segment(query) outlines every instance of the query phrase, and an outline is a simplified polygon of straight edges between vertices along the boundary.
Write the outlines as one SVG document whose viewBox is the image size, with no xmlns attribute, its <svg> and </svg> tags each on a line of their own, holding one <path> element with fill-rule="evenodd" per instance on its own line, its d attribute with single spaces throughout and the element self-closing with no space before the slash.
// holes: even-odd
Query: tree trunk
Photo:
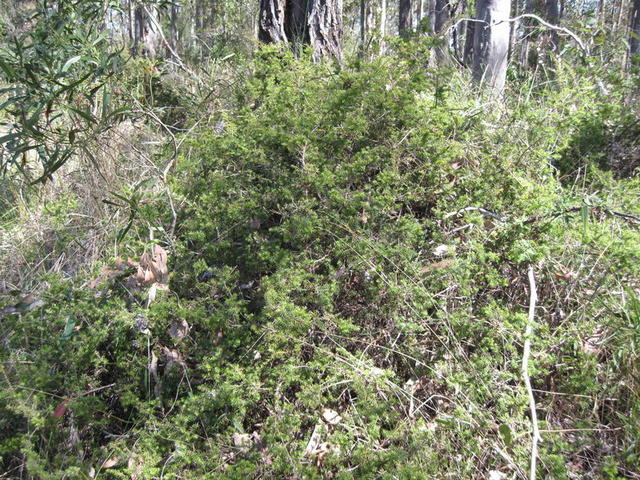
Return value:
<svg viewBox="0 0 640 480">
<path fill-rule="evenodd" d="M 314 60 L 318 61 L 323 58 L 332 57 L 340 61 L 342 58 L 342 36 L 343 32 L 342 13 L 342 0 L 311 0 L 311 5 L 308 22 L 309 30 L 309 40 L 313 50 Z"/>
<path fill-rule="evenodd" d="M 294 50 L 298 51 L 301 46 L 309 43 L 309 34 L 307 18 L 308 10 L 311 6 L 307 0 L 287 0 L 286 5 L 285 26 L 285 34 L 289 42 L 293 44 Z M 311 4 L 314 1 L 310 0 Z"/>
<path fill-rule="evenodd" d="M 385 49 L 385 41 L 384 39 L 386 35 L 387 4 L 387 0 L 381 0 L 380 21 L 380 53 L 384 53 Z"/>
<path fill-rule="evenodd" d="M 169 43 L 171 47 L 174 51 L 177 51 L 178 43 L 178 11 L 179 7 L 175 4 L 171 4 L 169 8 L 170 8 L 169 36 Z"/>
<path fill-rule="evenodd" d="M 477 4 L 476 17 L 480 22 L 476 25 L 474 35 L 474 52 L 473 75 L 475 81 L 480 84 L 487 84 L 497 92 L 501 92 L 504 88 L 505 83 L 509 42 L 509 32 L 510 0 L 478 0 Z"/>
<path fill-rule="evenodd" d="M 436 35 L 442 33 L 443 30 L 450 18 L 450 5 L 448 0 L 435 0 L 435 13 L 434 32 Z"/>
<path fill-rule="evenodd" d="M 399 0 L 398 30 L 400 35 L 406 37 L 412 29 L 413 18 L 412 20 L 412 11 L 411 0 Z"/>
<path fill-rule="evenodd" d="M 429 31 L 431 34 L 435 34 L 436 11 L 436 0 L 428 0 L 429 4 L 428 3 L 429 12 L 428 10 L 429 22 Z"/>
<path fill-rule="evenodd" d="M 286 0 L 261 0 L 260 5 L 259 30 L 258 36 L 259 40 L 265 43 L 274 43 L 287 42 L 287 37 L 285 33 L 285 24 Z"/>
<path fill-rule="evenodd" d="M 260 5 L 259 30 L 258 35 L 259 40 L 265 43 L 290 43 L 296 52 L 300 44 L 310 44 L 313 49 L 313 56 L 316 61 L 330 56 L 340 60 L 342 55 L 341 49 L 342 41 L 342 0 L 261 0 Z"/>
<path fill-rule="evenodd" d="M 640 54 L 640 0 L 633 0 L 631 12 L 630 34 L 629 45 L 630 45 L 629 49 L 630 59 Z"/>
<path fill-rule="evenodd" d="M 546 18 L 548 22 L 554 25 L 558 25 L 560 16 L 559 13 L 559 9 L 558 0 L 546 0 L 545 4 L 545 8 Z M 550 50 L 556 51 L 558 47 L 558 34 L 556 30 L 550 30 L 547 35 L 549 40 L 549 44 Z"/>
<path fill-rule="evenodd" d="M 424 0 L 419 0 L 419 2 L 417 2 L 416 15 L 416 30 L 419 31 L 421 30 L 421 25 L 424 14 Z"/>
<path fill-rule="evenodd" d="M 523 69 L 528 69 L 531 63 L 529 57 L 530 55 L 530 45 L 532 42 L 531 36 L 533 35 L 532 31 L 534 24 L 534 20 L 530 18 L 526 18 L 522 20 L 523 36 L 521 43 L 520 60 L 520 64 Z M 525 14 L 542 14 L 537 7 L 536 9 L 537 4 L 536 0 L 525 0 Z"/>
<path fill-rule="evenodd" d="M 465 45 L 463 55 L 463 62 L 466 67 L 471 68 L 473 64 L 473 47 L 475 39 L 475 29 L 478 22 L 470 21 L 466 21 Z"/>
<path fill-rule="evenodd" d="M 133 50 L 134 54 L 149 57 L 154 57 L 158 55 L 161 38 L 157 26 L 159 25 L 157 8 L 151 6 L 147 8 L 143 6 L 135 7 L 134 16 L 134 35 Z"/>
<path fill-rule="evenodd" d="M 360 38 L 361 48 L 363 48 L 365 44 L 366 34 L 366 26 L 367 22 L 366 15 L 366 5 L 365 0 L 360 0 Z"/>
</svg>

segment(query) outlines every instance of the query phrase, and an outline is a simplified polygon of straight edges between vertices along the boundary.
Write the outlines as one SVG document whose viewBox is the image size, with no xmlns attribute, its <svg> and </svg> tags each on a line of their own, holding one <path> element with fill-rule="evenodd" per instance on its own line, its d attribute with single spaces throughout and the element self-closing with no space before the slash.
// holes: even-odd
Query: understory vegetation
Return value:
<svg viewBox="0 0 640 480">
<path fill-rule="evenodd" d="M 199 97 L 175 85 L 170 74 L 140 61 L 129 65 L 118 82 L 139 104 L 137 114 L 106 132 L 90 163 L 61 166 L 52 180 L 34 192 L 21 177 L 4 177 L 0 190 L 0 326 L 0 478 L 69 479 L 245 479 L 249 478 L 416 479 L 528 479 L 532 440 L 532 416 L 521 364 L 527 324 L 531 324 L 529 368 L 540 433 L 538 479 L 640 479 L 640 179 L 639 115 L 634 101 L 638 78 L 617 76 L 595 61 L 568 63 L 558 57 L 551 80 L 515 79 L 501 100 L 474 87 L 465 73 L 430 67 L 431 39 L 394 42 L 390 54 L 370 59 L 349 57 L 341 67 L 269 46 L 259 49 L 232 73 L 217 64 L 215 95 Z M 529 269 L 533 269 L 538 299 L 531 319 Z M 151 118 L 152 102 L 166 106 L 163 118 Z"/>
</svg>

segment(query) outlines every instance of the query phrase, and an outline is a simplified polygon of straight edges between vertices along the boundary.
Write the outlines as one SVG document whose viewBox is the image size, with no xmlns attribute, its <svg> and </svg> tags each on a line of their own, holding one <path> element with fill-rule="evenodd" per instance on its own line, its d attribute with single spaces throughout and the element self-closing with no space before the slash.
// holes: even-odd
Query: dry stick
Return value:
<svg viewBox="0 0 640 480">
<path fill-rule="evenodd" d="M 519 16 L 490 24 L 495 25 L 506 22 L 511 23 L 516 22 L 524 18 L 531 18 L 537 21 L 544 26 L 548 28 L 565 34 L 571 37 L 579 46 L 586 55 L 588 51 L 581 39 L 569 29 L 548 23 L 539 16 L 532 14 L 521 14 Z M 472 22 L 483 23 L 489 25 L 485 20 L 470 18 L 462 18 L 458 20 L 451 26 L 447 29 L 447 33 L 458 26 L 462 22 Z"/>
<path fill-rule="evenodd" d="M 148 18 L 153 22 L 154 26 L 160 35 L 163 45 L 168 49 L 171 54 L 175 59 L 178 66 L 180 68 L 188 74 L 192 76 L 202 85 L 204 83 L 201 78 L 185 65 L 182 61 L 180 57 L 170 45 L 165 36 L 161 26 L 150 12 L 147 7 L 143 7 L 144 10 Z"/>
<path fill-rule="evenodd" d="M 530 299 L 528 319 L 527 325 L 525 331 L 525 338 L 522 362 L 522 373 L 529 399 L 529 405 L 531 413 L 531 419 L 533 430 L 533 434 L 531 452 L 530 475 L 530 480 L 536 480 L 536 465 L 538 450 L 538 443 L 541 439 L 538 425 L 535 400 L 528 371 L 528 365 L 531 347 L 532 326 L 534 321 L 536 303 L 538 298 L 536 288 L 533 266 L 529 266 L 528 272 L 528 276 L 530 288 Z"/>
</svg>

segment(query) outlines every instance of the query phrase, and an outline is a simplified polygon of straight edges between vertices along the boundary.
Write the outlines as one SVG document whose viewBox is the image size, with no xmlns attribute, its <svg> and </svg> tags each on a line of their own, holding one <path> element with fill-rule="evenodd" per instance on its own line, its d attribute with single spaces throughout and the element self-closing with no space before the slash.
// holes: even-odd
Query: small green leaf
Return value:
<svg viewBox="0 0 640 480">
<path fill-rule="evenodd" d="M 75 323 L 75 319 L 71 316 L 70 315 L 67 319 L 64 331 L 61 337 L 61 341 L 64 342 L 68 341 L 72 336 L 74 331 Z"/>
<path fill-rule="evenodd" d="M 79 55 L 66 60 L 68 61 L 62 66 L 61 73 L 66 73 L 71 66 L 75 63 L 79 61 L 82 57 L 83 56 Z"/>
<path fill-rule="evenodd" d="M 512 445 L 512 441 L 513 439 L 510 427 L 509 426 L 505 424 L 501 424 L 499 427 L 499 432 L 506 446 L 509 447 Z"/>
<path fill-rule="evenodd" d="M 12 79 L 15 75 L 15 70 L 3 60 L 1 58 L 0 61 L 0 69 L 6 74 L 9 79 Z"/>
</svg>

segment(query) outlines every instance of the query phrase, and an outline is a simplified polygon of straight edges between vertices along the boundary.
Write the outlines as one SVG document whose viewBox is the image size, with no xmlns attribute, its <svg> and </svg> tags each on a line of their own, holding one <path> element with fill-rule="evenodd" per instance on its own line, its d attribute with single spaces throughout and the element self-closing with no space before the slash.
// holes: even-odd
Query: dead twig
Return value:
<svg viewBox="0 0 640 480">
<path fill-rule="evenodd" d="M 541 439 L 538 425 L 535 399 L 531 385 L 528 368 L 531 346 L 531 339 L 535 314 L 535 310 L 537 299 L 537 294 L 533 266 L 529 266 L 528 275 L 530 290 L 530 301 L 527 325 L 525 331 L 525 337 L 522 362 L 522 372 L 523 378 L 529 399 L 529 405 L 531 414 L 532 430 L 532 439 L 530 469 L 530 480 L 536 480 L 536 466 L 538 451 L 538 443 Z"/>
</svg>

